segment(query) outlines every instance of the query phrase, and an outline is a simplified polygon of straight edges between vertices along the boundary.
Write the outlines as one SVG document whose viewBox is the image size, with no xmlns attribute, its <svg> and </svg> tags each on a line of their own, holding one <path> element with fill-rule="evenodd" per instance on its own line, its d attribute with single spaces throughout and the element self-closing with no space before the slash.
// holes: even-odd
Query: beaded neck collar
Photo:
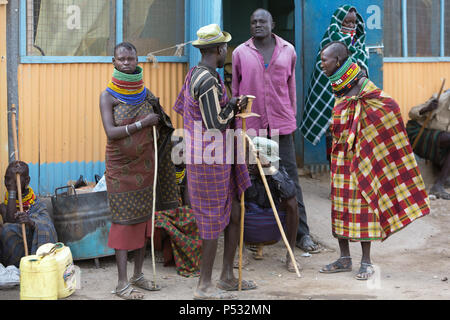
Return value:
<svg viewBox="0 0 450 320">
<path fill-rule="evenodd" d="M 341 32 L 345 34 L 350 34 L 348 35 L 354 36 L 356 33 L 356 27 L 352 28 L 344 27 L 342 25 L 341 29 Z"/>
<path fill-rule="evenodd" d="M 348 58 L 346 62 L 331 76 L 329 78 L 333 91 L 336 97 L 341 97 L 345 95 L 348 91 L 356 85 L 363 75 L 360 68 L 357 64 L 353 62 L 351 58 Z"/>
</svg>

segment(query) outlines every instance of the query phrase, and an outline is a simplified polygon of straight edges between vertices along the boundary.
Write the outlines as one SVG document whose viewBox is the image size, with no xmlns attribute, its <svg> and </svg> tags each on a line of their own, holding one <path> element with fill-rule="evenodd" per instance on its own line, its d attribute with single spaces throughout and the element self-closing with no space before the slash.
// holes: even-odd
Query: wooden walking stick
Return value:
<svg viewBox="0 0 450 320">
<path fill-rule="evenodd" d="M 433 111 L 430 111 L 427 116 L 418 134 L 413 143 L 412 148 L 414 150 L 424 130 L 427 126 L 432 117 L 433 113 Z M 444 87 L 444 86 L 446 79 L 444 78 L 439 92 L 437 98 L 437 102 L 439 105 L 439 100 Z"/>
<path fill-rule="evenodd" d="M 16 109 L 14 104 L 13 103 L 11 110 L 11 119 L 13 135 L 15 160 L 19 162 L 18 145 L 16 131 Z M 16 177 L 17 193 L 18 197 L 20 212 L 23 212 L 22 194 L 22 190 L 20 178 L 20 174 L 18 173 L 17 172 Z M 25 224 L 23 222 L 21 226 L 22 228 L 22 239 L 23 237 L 25 256 L 29 255 L 28 254 L 28 248 L 26 234 Z"/>
<path fill-rule="evenodd" d="M 158 152 L 157 139 L 156 126 L 153 126 L 154 151 L 154 160 L 155 162 L 154 167 L 155 167 L 154 171 L 153 194 L 152 216 L 152 220 L 151 243 L 152 262 L 153 270 L 153 274 L 152 289 L 155 290 L 159 290 L 159 289 L 156 283 L 156 269 L 155 264 L 154 241 L 155 218 L 156 195 L 157 178 L 158 168 Z"/>
<path fill-rule="evenodd" d="M 253 101 L 256 97 L 254 96 L 249 95 L 245 96 L 241 96 L 248 99 L 247 106 L 242 112 L 235 116 L 242 119 L 242 136 L 243 154 L 243 158 L 245 162 L 246 156 L 246 118 L 253 117 L 260 117 L 260 115 L 251 112 L 252 105 Z M 238 286 L 238 290 L 241 291 L 242 287 L 242 269 L 243 247 L 244 224 L 245 210 L 245 191 L 241 195 L 240 203 L 241 209 L 240 231 L 239 250 L 239 262 L 238 271 L 239 277 Z"/>
<path fill-rule="evenodd" d="M 249 145 L 251 150 L 254 154 L 261 177 L 273 211 L 280 232 L 283 240 L 286 246 L 298 277 L 301 277 L 293 252 L 286 237 L 283 227 L 281 222 L 275 205 L 273 199 L 270 189 L 267 182 L 266 177 L 256 151 L 256 149 L 251 139 L 246 134 L 246 137 L 249 141 Z"/>
</svg>

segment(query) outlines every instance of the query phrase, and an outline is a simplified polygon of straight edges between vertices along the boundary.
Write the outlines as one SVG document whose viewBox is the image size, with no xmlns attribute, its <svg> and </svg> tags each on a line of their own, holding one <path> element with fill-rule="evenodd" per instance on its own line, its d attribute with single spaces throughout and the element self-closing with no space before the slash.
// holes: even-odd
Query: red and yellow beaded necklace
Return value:
<svg viewBox="0 0 450 320">
<path fill-rule="evenodd" d="M 342 97 L 347 92 L 354 86 L 356 85 L 363 75 L 359 66 L 355 63 L 349 58 L 336 72 L 336 73 L 329 77 L 334 94 L 338 97 Z"/>
</svg>

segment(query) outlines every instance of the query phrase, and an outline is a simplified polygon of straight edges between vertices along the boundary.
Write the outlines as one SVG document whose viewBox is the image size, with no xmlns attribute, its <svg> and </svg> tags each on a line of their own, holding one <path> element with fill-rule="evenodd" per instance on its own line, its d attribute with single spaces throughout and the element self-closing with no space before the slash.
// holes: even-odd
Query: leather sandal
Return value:
<svg viewBox="0 0 450 320">
<path fill-rule="evenodd" d="M 352 271 L 352 268 L 351 257 L 341 257 L 334 262 L 325 266 L 321 269 L 320 268 L 319 272 L 324 273 L 333 273 L 344 272 L 348 272 Z M 344 260 L 342 259 L 350 259 L 350 264 L 348 265 L 344 265 L 344 263 L 340 260 Z"/>
<path fill-rule="evenodd" d="M 141 300 L 144 298 L 144 294 L 143 294 L 139 291 L 133 288 L 130 283 L 126 283 L 128 284 L 123 288 L 119 290 L 115 289 L 117 290 L 112 291 L 112 293 L 123 299 L 128 300 Z"/>
</svg>

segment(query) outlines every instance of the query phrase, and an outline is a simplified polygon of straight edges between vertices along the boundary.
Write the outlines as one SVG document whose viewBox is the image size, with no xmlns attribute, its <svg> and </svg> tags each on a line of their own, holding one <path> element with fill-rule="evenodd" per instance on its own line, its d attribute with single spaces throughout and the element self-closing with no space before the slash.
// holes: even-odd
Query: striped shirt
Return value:
<svg viewBox="0 0 450 320">
<path fill-rule="evenodd" d="M 224 94 L 223 89 L 220 83 L 218 73 L 213 69 L 204 65 L 200 64 L 192 72 L 190 91 L 191 95 L 195 100 L 199 101 L 199 105 L 205 127 L 209 130 L 216 129 L 223 131 L 227 128 L 229 123 L 234 119 L 234 104 L 228 103 L 222 108 L 219 101 L 221 100 Z"/>
</svg>

